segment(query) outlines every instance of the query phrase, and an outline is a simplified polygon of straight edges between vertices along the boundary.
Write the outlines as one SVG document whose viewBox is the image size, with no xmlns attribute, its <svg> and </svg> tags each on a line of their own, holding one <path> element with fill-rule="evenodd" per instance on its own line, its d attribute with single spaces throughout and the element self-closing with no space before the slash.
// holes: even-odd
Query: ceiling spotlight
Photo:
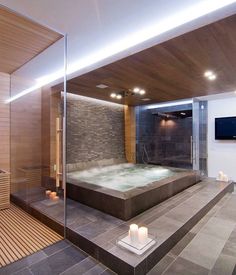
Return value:
<svg viewBox="0 0 236 275">
<path fill-rule="evenodd" d="M 123 97 L 119 94 L 117 95 L 116 96 L 117 99 L 121 99 Z"/>
<path fill-rule="evenodd" d="M 211 75 L 207 78 L 210 80 L 215 80 L 216 79 L 216 75 L 214 74 L 212 75 Z"/>
<path fill-rule="evenodd" d="M 206 71 L 204 74 L 205 77 L 209 77 L 213 75 L 213 72 L 211 71 Z"/>
<path fill-rule="evenodd" d="M 116 94 L 115 93 L 111 93 L 110 96 L 111 98 L 115 98 L 116 96 Z"/>
<path fill-rule="evenodd" d="M 143 89 L 142 89 L 139 91 L 140 95 L 143 95 L 147 92 Z"/>
<path fill-rule="evenodd" d="M 139 93 L 140 92 L 140 88 L 136 87 L 133 89 L 134 94 L 135 93 Z"/>
<path fill-rule="evenodd" d="M 204 76 L 210 80 L 211 80 L 211 81 L 216 79 L 216 74 L 213 72 L 208 70 L 208 72 L 207 70 L 204 74 Z"/>
</svg>

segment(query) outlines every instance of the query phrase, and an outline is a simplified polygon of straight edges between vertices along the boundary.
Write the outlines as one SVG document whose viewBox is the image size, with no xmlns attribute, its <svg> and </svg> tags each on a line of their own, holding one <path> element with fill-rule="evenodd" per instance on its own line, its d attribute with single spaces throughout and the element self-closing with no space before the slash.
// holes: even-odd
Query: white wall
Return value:
<svg viewBox="0 0 236 275">
<path fill-rule="evenodd" d="M 208 177 L 216 177 L 220 169 L 225 173 L 232 179 L 236 182 L 236 141 L 232 140 L 221 141 L 219 140 L 215 140 L 215 118 L 218 117 L 236 116 L 236 94 L 235 97 L 208 101 Z"/>
</svg>

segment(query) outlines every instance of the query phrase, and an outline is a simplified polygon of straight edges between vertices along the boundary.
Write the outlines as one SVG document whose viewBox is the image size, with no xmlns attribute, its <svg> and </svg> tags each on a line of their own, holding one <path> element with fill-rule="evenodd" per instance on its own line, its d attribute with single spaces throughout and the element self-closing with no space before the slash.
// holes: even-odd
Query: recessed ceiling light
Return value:
<svg viewBox="0 0 236 275">
<path fill-rule="evenodd" d="M 182 115 L 186 115 L 186 113 L 184 112 L 179 113 Z"/>
<path fill-rule="evenodd" d="M 147 92 L 143 89 L 142 89 L 139 91 L 140 95 L 143 95 Z"/>
<path fill-rule="evenodd" d="M 121 99 L 123 97 L 119 94 L 117 95 L 116 96 L 117 99 Z"/>
<path fill-rule="evenodd" d="M 207 78 L 210 80 L 215 80 L 216 79 L 216 75 L 214 74 L 212 75 L 211 75 Z"/>
<path fill-rule="evenodd" d="M 211 80 L 211 81 L 216 79 L 216 74 L 212 71 L 209 70 L 205 72 L 204 75 L 204 76 L 210 80 Z"/>
<path fill-rule="evenodd" d="M 152 99 L 148 98 L 143 98 L 140 100 L 145 101 L 150 101 Z"/>
<path fill-rule="evenodd" d="M 116 94 L 115 93 L 111 93 L 110 96 L 111 98 L 115 98 L 116 96 Z"/>
<path fill-rule="evenodd" d="M 140 92 L 140 88 L 136 87 L 133 89 L 134 94 L 135 93 L 139 93 Z"/>
<path fill-rule="evenodd" d="M 99 84 L 95 86 L 98 88 L 103 89 L 104 89 L 108 87 L 107 85 L 103 84 Z"/>
<path fill-rule="evenodd" d="M 213 72 L 208 70 L 208 71 L 205 72 L 204 75 L 206 77 L 212 76 L 213 74 Z"/>
</svg>

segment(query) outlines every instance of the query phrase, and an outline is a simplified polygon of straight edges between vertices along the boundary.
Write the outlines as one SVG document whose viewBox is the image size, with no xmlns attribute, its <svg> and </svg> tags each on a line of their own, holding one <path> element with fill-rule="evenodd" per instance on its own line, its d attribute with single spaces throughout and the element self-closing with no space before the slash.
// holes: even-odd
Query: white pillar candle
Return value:
<svg viewBox="0 0 236 275">
<path fill-rule="evenodd" d="M 224 174 L 223 171 L 219 171 L 218 175 L 218 179 L 220 180 L 224 180 L 223 179 Z"/>
<path fill-rule="evenodd" d="M 46 190 L 45 192 L 46 196 L 48 196 L 49 197 L 51 193 L 51 190 Z"/>
<path fill-rule="evenodd" d="M 138 233 L 139 243 L 141 244 L 145 244 L 147 243 L 148 235 L 148 231 L 147 227 L 141 227 L 138 229 Z"/>
<path fill-rule="evenodd" d="M 223 181 L 228 182 L 228 177 L 225 173 L 223 176 Z"/>
<path fill-rule="evenodd" d="M 56 195 L 57 197 L 57 193 L 55 192 L 51 192 L 50 195 L 50 199 L 53 199 Z"/>
<path fill-rule="evenodd" d="M 138 241 L 138 225 L 134 224 L 131 224 L 130 227 L 129 233 L 131 242 L 133 243 L 137 243 Z"/>
<path fill-rule="evenodd" d="M 53 199 L 51 200 L 55 201 L 59 201 L 59 196 L 55 196 L 51 198 Z"/>
</svg>

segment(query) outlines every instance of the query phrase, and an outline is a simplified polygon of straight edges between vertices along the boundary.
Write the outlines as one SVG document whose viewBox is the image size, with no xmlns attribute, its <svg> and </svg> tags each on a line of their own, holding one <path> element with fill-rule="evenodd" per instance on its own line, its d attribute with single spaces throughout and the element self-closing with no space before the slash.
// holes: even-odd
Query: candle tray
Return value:
<svg viewBox="0 0 236 275">
<path fill-rule="evenodd" d="M 145 244 L 135 243 L 131 242 L 129 235 L 127 233 L 122 235 L 117 239 L 117 245 L 135 254 L 140 255 L 144 254 L 147 251 L 156 243 L 156 239 L 154 235 L 148 234 L 147 242 Z"/>
</svg>

